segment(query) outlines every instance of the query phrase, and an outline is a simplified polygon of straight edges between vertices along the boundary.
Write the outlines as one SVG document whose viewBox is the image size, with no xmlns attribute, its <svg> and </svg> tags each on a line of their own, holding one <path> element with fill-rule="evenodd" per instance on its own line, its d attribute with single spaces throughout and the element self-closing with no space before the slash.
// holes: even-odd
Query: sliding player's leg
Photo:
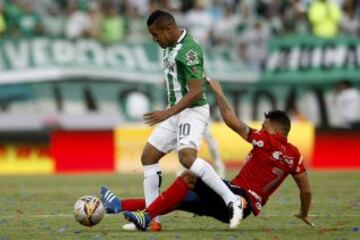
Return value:
<svg viewBox="0 0 360 240">
<path fill-rule="evenodd" d="M 112 191 L 106 187 L 102 186 L 99 191 L 101 198 L 101 200 L 105 208 L 106 213 L 111 214 L 117 214 L 123 211 L 134 211 L 141 210 L 145 209 L 146 205 L 145 204 L 145 199 L 122 199 L 119 197 Z"/>
<path fill-rule="evenodd" d="M 163 215 L 171 211 L 176 209 L 184 199 L 188 193 L 195 185 L 197 178 L 195 175 L 187 172 L 182 175 L 175 180 L 166 191 L 162 192 L 158 198 L 149 206 L 143 211 L 132 212 L 130 211 L 124 212 L 125 218 L 136 225 L 138 229 L 145 231 L 149 224 L 152 219 L 160 215 Z"/>
<path fill-rule="evenodd" d="M 199 178 L 196 182 L 195 186 L 187 195 L 181 203 L 177 208 L 177 210 L 181 210 L 193 213 L 199 216 L 207 216 L 212 217 L 216 219 L 225 223 L 229 223 L 229 213 L 228 208 L 221 197 Z M 249 197 L 247 193 L 243 190 L 235 186 L 231 185 L 228 181 L 224 180 L 224 182 L 233 193 L 241 197 L 242 203 L 244 207 L 243 212 L 243 220 L 251 213 L 251 206 Z"/>
<path fill-rule="evenodd" d="M 234 228 L 240 223 L 242 216 L 242 205 L 239 197 L 232 193 L 222 180 L 216 173 L 212 166 L 209 163 L 202 159 L 197 157 L 198 150 L 204 133 L 206 128 L 209 116 L 209 112 L 208 107 L 203 106 L 199 107 L 189 108 L 181 112 L 177 123 L 178 127 L 178 135 L 177 148 L 179 156 L 179 159 L 182 165 L 196 174 L 205 183 L 219 195 L 220 195 L 228 207 L 232 214 L 230 216 L 230 228 Z"/>
</svg>

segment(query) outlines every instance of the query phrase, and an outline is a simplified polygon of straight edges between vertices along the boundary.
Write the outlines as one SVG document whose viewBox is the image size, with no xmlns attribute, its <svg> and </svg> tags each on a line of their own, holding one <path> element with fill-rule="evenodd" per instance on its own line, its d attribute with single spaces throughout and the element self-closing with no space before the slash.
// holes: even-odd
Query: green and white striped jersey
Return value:
<svg viewBox="0 0 360 240">
<path fill-rule="evenodd" d="M 189 89 L 188 84 L 188 80 L 195 80 L 202 81 L 202 97 L 193 102 L 189 107 L 201 106 L 207 104 L 206 89 L 206 83 L 204 79 L 204 59 L 203 52 L 199 44 L 184 30 L 177 42 L 175 46 L 169 47 L 163 50 L 163 67 L 167 86 L 168 102 L 171 107 L 188 93 Z"/>
</svg>

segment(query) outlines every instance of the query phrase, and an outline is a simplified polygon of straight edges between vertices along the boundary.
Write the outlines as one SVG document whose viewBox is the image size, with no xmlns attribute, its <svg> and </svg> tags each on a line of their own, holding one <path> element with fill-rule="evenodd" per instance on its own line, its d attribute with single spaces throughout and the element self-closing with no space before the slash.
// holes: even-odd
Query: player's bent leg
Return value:
<svg viewBox="0 0 360 240">
<path fill-rule="evenodd" d="M 194 159 L 194 155 L 196 158 L 197 150 L 190 148 L 184 148 L 179 151 L 179 158 L 181 163 L 186 167 L 190 167 L 189 169 L 202 179 L 203 182 L 205 183 L 218 194 L 222 197 L 228 207 L 229 210 L 230 228 L 235 228 L 240 222 L 242 218 L 243 214 L 243 208 L 241 200 L 239 196 L 237 196 L 232 192 L 230 190 L 217 174 L 210 164 L 203 160 L 199 158 Z"/>
<path fill-rule="evenodd" d="M 187 185 L 189 189 L 194 189 L 198 179 L 198 178 L 199 177 L 190 171 L 186 170 L 181 174 L 180 178 L 181 177 Z"/>
<path fill-rule="evenodd" d="M 147 142 L 143 150 L 141 157 L 141 161 L 143 166 L 148 165 L 157 164 L 159 161 L 166 153 L 163 152 L 159 150 L 151 144 L 152 143 Z"/>
</svg>

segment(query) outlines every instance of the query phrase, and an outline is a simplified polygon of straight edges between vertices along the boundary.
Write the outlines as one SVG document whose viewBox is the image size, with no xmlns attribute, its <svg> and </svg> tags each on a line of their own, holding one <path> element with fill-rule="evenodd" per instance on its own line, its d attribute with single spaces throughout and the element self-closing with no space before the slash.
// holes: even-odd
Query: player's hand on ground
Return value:
<svg viewBox="0 0 360 240">
<path fill-rule="evenodd" d="M 299 219 L 306 223 L 308 225 L 312 227 L 315 227 L 315 224 L 314 223 L 310 221 L 308 217 L 305 217 L 300 214 L 295 214 L 294 216 Z"/>
<path fill-rule="evenodd" d="M 143 118 L 144 118 L 146 124 L 149 124 L 147 125 L 152 126 L 165 120 L 171 116 L 167 110 L 163 110 L 161 111 L 155 111 L 144 114 Z"/>
</svg>

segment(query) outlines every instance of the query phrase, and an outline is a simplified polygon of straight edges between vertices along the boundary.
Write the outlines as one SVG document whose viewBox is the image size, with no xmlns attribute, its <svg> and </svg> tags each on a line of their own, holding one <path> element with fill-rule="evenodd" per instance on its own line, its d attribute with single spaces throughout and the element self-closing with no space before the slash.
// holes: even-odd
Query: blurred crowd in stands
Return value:
<svg viewBox="0 0 360 240">
<path fill-rule="evenodd" d="M 197 40 L 206 48 L 236 47 L 239 57 L 249 66 L 257 70 L 265 58 L 267 42 L 270 37 L 305 33 L 313 34 L 320 37 L 330 38 L 342 34 L 353 37 L 360 37 L 360 8 L 359 0 L 200 0 L 0 0 L 0 35 L 5 36 L 20 36 L 29 37 L 38 36 L 65 37 L 70 39 L 85 38 L 94 38 L 105 44 L 112 44 L 126 41 L 135 42 L 149 40 L 145 22 L 148 15 L 155 9 L 166 9 L 173 13 L 176 17 L 178 24 L 188 29 Z"/>
</svg>

